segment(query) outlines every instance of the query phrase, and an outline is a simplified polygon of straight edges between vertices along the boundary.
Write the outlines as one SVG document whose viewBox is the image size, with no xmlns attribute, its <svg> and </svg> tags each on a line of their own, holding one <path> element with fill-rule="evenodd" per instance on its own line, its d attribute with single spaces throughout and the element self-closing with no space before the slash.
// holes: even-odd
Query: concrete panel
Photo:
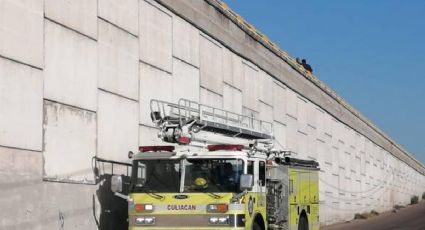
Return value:
<svg viewBox="0 0 425 230">
<path fill-rule="evenodd" d="M 151 66 L 144 63 L 140 63 L 139 67 L 140 79 L 140 87 L 139 85 L 140 95 L 139 101 L 140 107 L 139 111 L 140 117 L 139 124 L 144 124 L 149 126 L 153 125 L 150 116 L 150 99 L 158 99 L 166 101 L 173 101 L 173 89 L 172 82 L 173 80 L 171 75 L 163 71 Z"/>
<path fill-rule="evenodd" d="M 65 0 L 45 0 L 44 6 L 45 12 L 44 11 L 46 17 L 61 24 L 73 29 L 94 39 L 97 39 L 97 0 L 75 0 L 71 1 Z"/>
<path fill-rule="evenodd" d="M 183 98 L 198 102 L 199 100 L 199 85 L 200 87 L 199 78 L 199 70 L 195 67 L 184 62 L 174 58 L 173 61 L 173 75 L 172 79 L 173 91 L 172 89 L 173 95 L 173 100 L 177 103 L 180 98 Z"/>
<path fill-rule="evenodd" d="M 44 97 L 56 101 L 86 109 L 96 111 L 97 99 L 97 46 L 96 42 L 86 37 L 50 21 L 45 20 L 45 58 L 44 81 Z"/>
<path fill-rule="evenodd" d="M 160 9 L 143 0 L 140 0 L 139 11 L 139 54 L 142 61 L 157 67 L 168 72 L 172 72 L 172 17 L 168 14 Z"/>
<path fill-rule="evenodd" d="M 223 78 L 224 82 L 229 84 L 236 88 L 241 89 L 242 89 L 243 85 L 243 69 L 242 58 L 235 54 L 229 50 L 223 47 Z"/>
<path fill-rule="evenodd" d="M 258 87 L 259 83 L 259 73 L 258 68 L 257 68 L 252 64 L 248 62 L 244 61 L 243 64 L 243 86 L 242 90 L 243 96 L 243 106 L 253 110 L 258 111 L 258 105 L 259 91 Z"/>
<path fill-rule="evenodd" d="M 298 115 L 298 101 L 297 94 L 293 91 L 289 89 L 287 89 L 286 92 L 286 111 L 287 115 L 288 115 L 296 119 L 297 119 Z"/>
<path fill-rule="evenodd" d="M 259 100 L 269 105 L 273 105 L 273 86 L 274 84 L 273 77 L 269 75 L 263 71 L 260 71 L 259 74 Z"/>
<path fill-rule="evenodd" d="M 307 122 L 308 126 L 310 126 L 317 129 L 318 125 L 318 120 L 322 114 L 314 104 L 308 103 L 306 108 L 307 112 Z"/>
<path fill-rule="evenodd" d="M 309 159 L 317 160 L 318 158 L 318 143 L 317 134 L 316 136 L 317 131 L 316 128 L 315 128 L 311 126 L 307 126 L 307 132 L 308 136 L 307 139 L 307 143 L 305 143 L 307 146 L 307 154 Z"/>
<path fill-rule="evenodd" d="M 303 133 L 307 133 L 307 116 L 308 111 L 307 106 L 308 106 L 307 101 L 303 98 L 299 96 L 297 96 L 297 118 L 299 126 L 298 129 L 300 131 Z"/>
<path fill-rule="evenodd" d="M 1 110 L 0 115 L 0 145 L 42 151 L 42 134 L 43 80 L 42 71 L 34 68 L 32 68 L 0 57 L 0 106 Z"/>
<path fill-rule="evenodd" d="M 317 132 L 316 134 L 318 139 L 323 140 L 325 140 L 326 139 L 325 134 L 325 115 L 324 111 L 320 109 L 317 107 L 315 107 L 315 114 L 316 126 Z"/>
<path fill-rule="evenodd" d="M 288 116 L 286 125 L 287 129 L 287 149 L 294 152 L 298 153 L 299 152 L 297 139 L 298 137 L 298 128 L 297 121 L 291 117 L 289 117 Z"/>
<path fill-rule="evenodd" d="M 309 151 L 308 144 L 308 135 L 305 133 L 303 133 L 298 130 L 296 137 L 297 153 L 299 154 L 298 156 L 303 159 L 308 159 L 309 154 L 308 149 Z"/>
<path fill-rule="evenodd" d="M 138 42 L 137 38 L 107 22 L 99 19 L 98 23 L 99 27 L 98 52 L 98 69 L 99 73 L 98 80 L 98 87 L 117 94 L 133 99 L 138 100 L 139 65 L 138 48 Z"/>
<path fill-rule="evenodd" d="M 95 194 L 96 186 L 59 183 L 43 182 L 42 177 L 42 167 L 43 161 L 42 154 L 39 152 L 12 149 L 0 147 L 0 198 L 0 205 L 2 208 L 2 217 L 0 223 L 0 229 L 32 229 L 36 230 L 55 229 L 61 229 L 62 224 L 65 228 L 78 229 L 96 229 L 95 222 L 93 218 L 92 197 Z"/>
<path fill-rule="evenodd" d="M 134 101 L 109 93 L 99 90 L 98 119 L 98 126 L 97 130 L 98 136 L 98 154 L 101 158 L 120 161 L 128 161 L 127 153 L 130 151 L 137 152 L 138 148 L 138 138 L 139 134 L 138 125 L 139 118 L 138 113 L 138 103 Z"/>
<path fill-rule="evenodd" d="M 162 139 L 158 138 L 158 134 L 159 130 L 155 128 L 147 126 L 141 125 L 139 127 L 139 146 L 154 145 L 164 145 L 165 143 L 160 140 Z M 169 145 L 171 144 L 167 143 L 165 144 Z"/>
<path fill-rule="evenodd" d="M 66 181 L 77 181 L 82 182 L 89 181 L 93 181 L 93 175 L 91 167 L 91 158 L 96 155 L 96 115 L 95 113 L 56 103 L 44 100 L 44 120 L 43 124 L 44 138 L 44 147 L 43 151 L 44 161 L 44 178 L 53 180 Z"/>
<path fill-rule="evenodd" d="M 273 121 L 274 137 L 274 146 L 276 149 L 283 150 L 287 150 L 287 129 L 286 125 L 283 124 L 275 121 L 274 123 Z"/>
<path fill-rule="evenodd" d="M 216 43 L 205 35 L 200 36 L 200 85 L 205 88 L 216 93 L 217 94 L 222 95 L 223 91 L 223 77 L 222 48 Z"/>
<path fill-rule="evenodd" d="M 130 33 L 137 36 L 138 34 L 138 9 L 139 5 L 138 0 L 123 0 L 119 1 L 111 0 L 98 0 L 98 16 L 116 25 Z"/>
<path fill-rule="evenodd" d="M 199 38 L 200 40 L 199 30 L 197 29 L 189 23 L 185 21 L 179 17 L 173 17 L 173 56 L 174 56 L 194 66 L 199 67 Z"/>
<path fill-rule="evenodd" d="M 319 163 L 319 167 L 323 170 L 326 164 L 325 163 L 327 155 L 327 150 L 326 152 L 325 145 L 326 145 L 324 141 L 317 139 L 315 141 L 316 150 L 315 148 L 314 152 L 316 152 L 316 158 Z"/>
<path fill-rule="evenodd" d="M 44 212 L 38 211 L 42 209 L 42 203 L 37 201 L 42 195 L 42 190 L 39 189 L 42 182 L 42 164 L 43 160 L 40 152 L 29 151 L 0 147 L 0 195 L 3 199 L 0 199 L 0 205 L 2 208 L 2 217 L 0 223 L 0 229 L 35 229 L 39 230 L 43 229 L 43 223 L 36 221 L 43 218 Z M 19 227 L 19 225 L 29 221 L 34 222 L 34 225 L 25 228 Z M 27 195 L 31 193 L 31 197 Z M 33 198 L 37 196 L 37 200 Z M 29 193 L 24 193 L 25 190 Z"/>
<path fill-rule="evenodd" d="M 261 101 L 259 103 L 259 119 L 265 121 L 272 123 L 273 123 L 273 107 Z"/>
<path fill-rule="evenodd" d="M 226 84 L 224 84 L 223 93 L 223 109 L 226 110 L 239 114 L 242 114 L 242 92 L 238 89 L 233 87 L 233 86 Z"/>
<path fill-rule="evenodd" d="M 277 82 L 276 81 L 273 85 L 273 114 L 274 120 L 284 124 L 286 123 L 286 102 L 287 104 L 286 91 L 288 89 L 281 84 Z"/>
<path fill-rule="evenodd" d="M 31 1 L 25 0 L 0 0 L 0 13 L 1 17 L 0 22 L 0 55 L 12 59 L 34 66 L 41 68 L 43 68 L 43 0 L 35 0 Z"/>
<path fill-rule="evenodd" d="M 223 96 L 220 95 L 207 89 L 201 87 L 200 90 L 200 102 L 201 104 L 205 104 L 216 108 L 223 108 Z"/>
</svg>

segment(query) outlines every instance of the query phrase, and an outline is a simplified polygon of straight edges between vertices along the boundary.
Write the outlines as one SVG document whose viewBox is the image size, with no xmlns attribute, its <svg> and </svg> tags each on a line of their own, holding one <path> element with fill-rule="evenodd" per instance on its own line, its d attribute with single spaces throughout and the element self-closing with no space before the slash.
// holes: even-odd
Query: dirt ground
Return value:
<svg viewBox="0 0 425 230">
<path fill-rule="evenodd" d="M 425 202 L 421 202 L 415 205 L 410 205 L 395 212 L 390 212 L 384 213 L 372 218 L 364 220 L 354 220 L 347 223 L 343 223 L 327 226 L 320 228 L 323 230 L 425 230 Z"/>
</svg>

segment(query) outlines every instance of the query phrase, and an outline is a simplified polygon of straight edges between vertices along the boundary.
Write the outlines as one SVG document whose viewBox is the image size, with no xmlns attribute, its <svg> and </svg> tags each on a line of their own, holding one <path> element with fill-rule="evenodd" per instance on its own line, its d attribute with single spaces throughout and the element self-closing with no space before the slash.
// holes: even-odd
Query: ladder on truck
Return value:
<svg viewBox="0 0 425 230">
<path fill-rule="evenodd" d="M 260 120 L 253 117 L 236 113 L 185 99 L 179 99 L 178 103 L 174 103 L 155 99 L 150 100 L 151 118 L 152 120 L 160 129 L 159 137 L 164 141 L 174 143 L 186 144 L 190 143 L 192 135 L 202 130 L 230 137 L 234 137 L 251 140 L 256 140 L 273 139 L 273 123 Z"/>
</svg>

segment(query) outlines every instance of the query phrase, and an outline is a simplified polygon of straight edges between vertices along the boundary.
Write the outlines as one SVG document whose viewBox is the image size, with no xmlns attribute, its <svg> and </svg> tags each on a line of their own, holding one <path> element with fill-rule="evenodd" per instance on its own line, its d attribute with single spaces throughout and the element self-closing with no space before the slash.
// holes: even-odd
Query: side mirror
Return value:
<svg viewBox="0 0 425 230">
<path fill-rule="evenodd" d="M 118 193 L 122 192 L 122 185 L 123 183 L 122 176 L 118 175 L 113 175 L 111 179 L 111 191 L 115 193 L 118 192 Z"/>
<path fill-rule="evenodd" d="M 240 190 L 243 191 L 248 190 L 248 191 L 252 189 L 253 185 L 253 175 L 251 174 L 242 174 L 240 178 Z"/>
</svg>

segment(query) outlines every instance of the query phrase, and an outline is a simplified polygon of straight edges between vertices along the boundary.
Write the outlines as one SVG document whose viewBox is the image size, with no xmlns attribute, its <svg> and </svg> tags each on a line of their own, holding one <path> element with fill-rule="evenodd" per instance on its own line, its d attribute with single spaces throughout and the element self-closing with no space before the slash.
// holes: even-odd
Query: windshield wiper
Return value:
<svg viewBox="0 0 425 230">
<path fill-rule="evenodd" d="M 206 193 L 213 198 L 216 199 L 220 199 L 223 197 L 219 195 L 211 192 Z"/>
<path fill-rule="evenodd" d="M 157 198 L 155 199 L 161 200 L 165 199 L 165 196 L 157 194 L 157 193 L 152 192 L 148 192 L 146 193 L 152 197 Z"/>
<path fill-rule="evenodd" d="M 159 194 L 154 192 L 154 190 L 145 188 L 140 188 L 139 190 L 140 192 L 144 192 L 150 196 L 156 199 L 161 200 L 165 199 L 165 196 Z"/>
</svg>

